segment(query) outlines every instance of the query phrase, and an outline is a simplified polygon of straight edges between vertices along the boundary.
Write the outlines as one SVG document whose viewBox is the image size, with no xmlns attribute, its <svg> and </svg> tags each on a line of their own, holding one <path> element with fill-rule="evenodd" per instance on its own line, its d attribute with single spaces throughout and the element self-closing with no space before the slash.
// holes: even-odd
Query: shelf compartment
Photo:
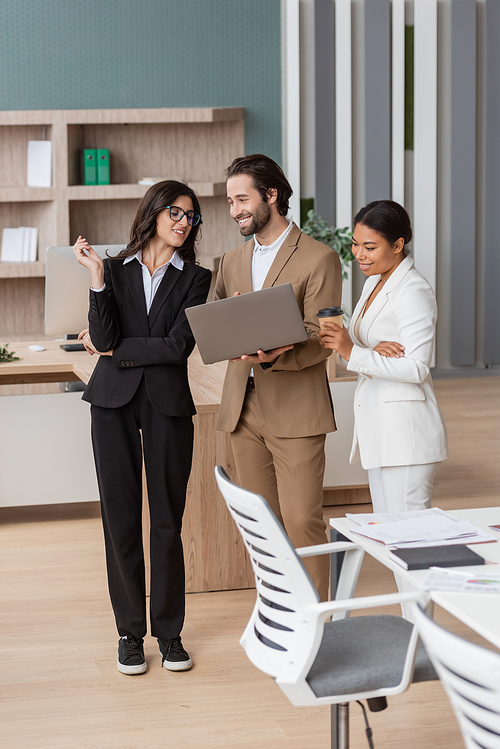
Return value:
<svg viewBox="0 0 500 749">
<path fill-rule="evenodd" d="M 127 199 L 97 200 L 69 200 L 71 243 L 81 234 L 92 244 L 126 244 L 129 240 L 131 226 L 137 210 L 139 200 Z M 202 256 L 218 257 L 243 243 L 237 225 L 230 217 L 225 193 L 223 196 L 199 198 L 203 220 L 201 231 L 201 239 L 198 245 L 198 253 Z"/>
<path fill-rule="evenodd" d="M 45 279 L 38 277 L 25 277 L 23 278 L 0 278 L 0 339 L 2 343 L 10 342 L 19 336 L 24 334 L 28 331 L 44 331 L 44 303 Z M 34 336 L 36 340 L 38 336 Z"/>
<path fill-rule="evenodd" d="M 230 216 L 224 183 L 224 191 L 221 196 L 211 197 L 199 197 L 203 223 L 201 229 L 201 238 L 198 248 L 199 256 L 209 256 L 213 258 L 219 258 L 225 253 L 236 247 L 240 246 L 244 241 L 240 234 L 238 226 Z M 212 270 L 216 268 L 205 265 Z"/>
<path fill-rule="evenodd" d="M 120 124 L 82 124 L 68 125 L 68 186 L 82 185 L 82 152 L 88 148 L 109 148 L 111 185 L 136 184 L 144 177 L 174 177 L 194 183 L 216 183 L 224 180 L 224 171 L 236 155 L 242 155 L 244 142 L 243 121 L 231 122 L 166 123 L 162 122 L 151 122 Z"/>
<path fill-rule="evenodd" d="M 45 262 L 45 251 L 48 246 L 57 245 L 56 206 L 55 201 L 31 201 L 29 202 L 4 202 L 1 207 L 0 218 L 0 238 L 4 228 L 9 227 L 16 228 L 22 226 L 32 226 L 38 228 L 38 250 L 37 261 Z"/>
<path fill-rule="evenodd" d="M 138 199 L 125 199 L 95 200 L 87 199 L 85 200 L 69 200 L 70 240 L 74 242 L 79 235 L 85 237 L 91 245 L 104 244 L 125 244 L 129 242 L 130 229 L 137 210 Z"/>
<path fill-rule="evenodd" d="M 0 187 L 27 187 L 27 160 L 28 140 L 52 140 L 52 126 L 44 124 L 34 124 L 30 125 L 0 125 Z"/>
</svg>

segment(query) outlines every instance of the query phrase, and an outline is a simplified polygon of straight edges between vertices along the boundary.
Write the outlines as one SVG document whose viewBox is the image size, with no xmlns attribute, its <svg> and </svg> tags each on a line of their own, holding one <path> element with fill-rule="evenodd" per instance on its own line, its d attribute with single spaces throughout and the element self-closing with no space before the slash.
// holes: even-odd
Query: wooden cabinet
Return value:
<svg viewBox="0 0 500 749">
<path fill-rule="evenodd" d="M 40 339 L 43 335 L 45 252 L 47 246 L 70 245 L 80 233 L 94 244 L 119 244 L 128 242 L 130 228 L 138 203 L 149 187 L 137 184 L 142 177 L 178 178 L 188 183 L 199 196 L 203 217 L 202 236 L 199 247 L 201 264 L 212 269 L 216 268 L 216 258 L 242 241 L 237 226 L 229 218 L 225 193 L 224 170 L 235 157 L 244 154 L 244 112 L 242 108 L 219 108 L 21 111 L 0 111 L 0 229 L 25 225 L 38 227 L 38 259 L 36 263 L 0 263 L 0 342 L 19 339 Z M 51 140 L 53 148 L 53 178 L 51 188 L 26 188 L 28 140 Z M 83 148 L 109 148 L 112 184 L 92 186 L 83 185 L 81 164 Z"/>
</svg>

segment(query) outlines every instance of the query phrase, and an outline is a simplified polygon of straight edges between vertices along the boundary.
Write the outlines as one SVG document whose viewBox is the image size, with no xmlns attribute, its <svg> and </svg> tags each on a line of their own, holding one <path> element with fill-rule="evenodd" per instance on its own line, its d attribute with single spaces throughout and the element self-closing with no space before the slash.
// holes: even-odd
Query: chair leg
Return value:
<svg viewBox="0 0 500 749">
<path fill-rule="evenodd" d="M 331 749 L 349 749 L 349 703 L 331 704 Z M 330 558 L 330 596 L 331 600 L 335 600 L 345 552 L 336 554 L 332 554 Z M 348 541 L 348 539 L 339 532 L 332 529 L 330 532 L 330 541 Z"/>
<path fill-rule="evenodd" d="M 339 703 L 331 706 L 331 749 L 349 749 L 349 703 Z"/>
</svg>

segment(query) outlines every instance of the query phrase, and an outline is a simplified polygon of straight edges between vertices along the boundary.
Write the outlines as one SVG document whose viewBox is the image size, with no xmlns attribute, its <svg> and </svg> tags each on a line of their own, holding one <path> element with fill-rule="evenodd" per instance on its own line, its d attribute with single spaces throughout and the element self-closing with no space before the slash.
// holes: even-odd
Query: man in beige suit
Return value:
<svg viewBox="0 0 500 749">
<path fill-rule="evenodd" d="M 227 171 L 227 193 L 231 216 L 238 224 L 242 235 L 255 237 L 222 257 L 217 278 L 216 298 L 223 298 L 286 283 L 292 284 L 309 336 L 305 342 L 251 355 L 229 362 L 224 385 L 217 429 L 231 433 L 231 443 L 241 486 L 264 496 L 283 525 L 295 547 L 325 543 L 327 539 L 322 507 L 322 486 L 325 462 L 324 447 L 326 433 L 336 430 L 326 370 L 326 359 L 329 353 L 321 344 L 318 337 L 319 327 L 316 315 L 320 308 L 340 305 L 341 296 L 341 268 L 338 256 L 332 249 L 312 239 L 286 218 L 292 190 L 281 168 L 268 157 L 257 154 L 235 159 Z M 306 559 L 305 563 L 322 599 L 328 596 L 329 559 L 326 555 Z"/>
</svg>

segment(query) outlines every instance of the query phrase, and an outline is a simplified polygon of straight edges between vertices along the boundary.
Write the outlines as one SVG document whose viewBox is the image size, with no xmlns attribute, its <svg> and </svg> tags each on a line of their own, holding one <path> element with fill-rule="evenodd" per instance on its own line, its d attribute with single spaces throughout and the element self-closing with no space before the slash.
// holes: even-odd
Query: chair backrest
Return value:
<svg viewBox="0 0 500 749">
<path fill-rule="evenodd" d="M 464 640 L 446 631 L 429 619 L 415 603 L 412 607 L 421 639 L 447 693 L 460 725 L 467 749 L 500 749 L 500 655 Z"/>
<path fill-rule="evenodd" d="M 282 526 L 272 511 L 265 499 L 232 483 L 221 466 L 215 469 L 217 483 L 248 550 L 255 575 L 257 594 L 256 602 L 252 615 L 241 639 L 241 643 L 252 663 L 261 670 L 275 678 L 279 677 L 293 662 L 295 668 L 300 667 L 299 660 L 311 651 L 309 639 L 315 633 L 307 627 L 303 613 L 306 607 L 319 603 L 319 596 L 305 568 L 290 542 Z"/>
</svg>

